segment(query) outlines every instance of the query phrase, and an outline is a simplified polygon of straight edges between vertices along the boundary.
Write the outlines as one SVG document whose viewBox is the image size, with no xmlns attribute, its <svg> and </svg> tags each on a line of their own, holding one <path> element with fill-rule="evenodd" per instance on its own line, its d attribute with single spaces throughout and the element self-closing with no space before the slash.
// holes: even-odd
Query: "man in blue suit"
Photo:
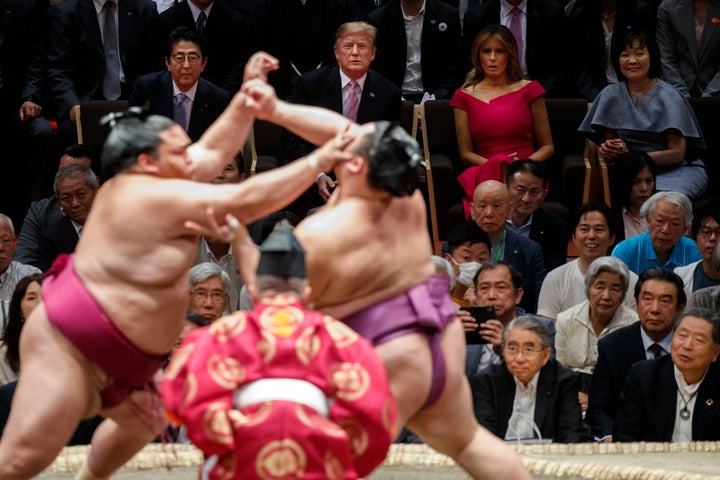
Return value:
<svg viewBox="0 0 720 480">
<path fill-rule="evenodd" d="M 208 59 L 204 54 L 202 40 L 196 32 L 185 27 L 180 27 L 170 33 L 166 60 L 167 70 L 140 76 L 137 81 L 128 105 L 147 106 L 149 113 L 161 115 L 173 119 L 183 127 L 192 141 L 197 141 L 209 126 L 217 119 L 227 106 L 230 100 L 230 95 L 227 91 L 200 77 Z"/>
<path fill-rule="evenodd" d="M 631 366 L 639 361 L 659 357 L 669 352 L 672 339 L 672 328 L 676 319 L 685 306 L 686 298 L 682 279 L 674 273 L 655 266 L 643 272 L 636 283 L 635 292 L 639 321 L 618 330 L 599 340 L 598 345 L 598 357 L 589 387 L 589 401 L 586 419 L 596 440 L 609 442 L 613 440 L 613 422 L 619 408 L 620 396 Z"/>
<path fill-rule="evenodd" d="M 506 220 L 509 216 L 511 208 L 508 191 L 506 185 L 497 181 L 485 181 L 476 187 L 474 193 L 471 214 L 466 223 L 466 228 L 471 232 L 479 228 L 485 231 L 490 237 L 492 245 L 490 260 L 502 260 L 512 265 L 522 276 L 522 285 L 524 292 L 520 306 L 528 313 L 536 313 L 540 289 L 546 274 L 546 269 L 540 245 L 534 241 L 508 230 L 506 226 Z"/>
</svg>

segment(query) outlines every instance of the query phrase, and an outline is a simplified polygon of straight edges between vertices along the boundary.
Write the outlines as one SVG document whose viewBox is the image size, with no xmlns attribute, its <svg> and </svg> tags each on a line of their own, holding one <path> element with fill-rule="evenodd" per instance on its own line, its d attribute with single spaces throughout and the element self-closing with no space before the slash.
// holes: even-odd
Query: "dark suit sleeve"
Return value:
<svg viewBox="0 0 720 480">
<path fill-rule="evenodd" d="M 532 290 L 523 295 L 529 295 L 529 301 L 523 303 L 528 306 L 531 313 L 537 312 L 538 299 L 541 287 L 547 273 L 541 249 L 537 243 L 533 241 L 533 247 L 528 254 L 529 265 L 532 278 Z"/>
<path fill-rule="evenodd" d="M 641 386 L 637 364 L 631 368 L 620 396 L 617 414 L 613 423 L 613 441 L 628 442 L 643 441 L 644 395 Z"/>
<path fill-rule="evenodd" d="M 50 26 L 50 16 L 46 7 L 47 3 L 36 0 L 33 3 L 29 25 L 31 42 L 31 53 L 25 74 L 25 84 L 20 97 L 21 101 L 30 100 L 39 104 L 43 103 L 42 95 L 45 89 L 45 85 L 47 61 L 47 33 Z"/>
<path fill-rule="evenodd" d="M 42 210 L 35 208 L 38 204 L 33 204 L 29 209 L 23 222 L 14 255 L 14 260 L 24 264 L 28 264 L 41 268 L 41 258 L 40 251 L 43 234 L 42 233 L 43 225 Z"/>
<path fill-rule="evenodd" d="M 146 83 L 141 77 L 135 82 L 133 90 L 130 97 L 128 101 L 128 106 L 139 106 L 141 107 L 145 105 L 145 103 L 149 101 L 149 94 L 146 90 Z"/>
<path fill-rule="evenodd" d="M 59 113 L 61 117 L 68 114 L 69 110 L 75 105 L 80 104 L 74 81 L 72 80 L 71 75 L 75 67 L 71 52 L 72 48 L 72 39 L 73 33 L 68 16 L 56 10 L 51 23 L 48 48 L 48 83 L 53 96 L 58 103 Z"/>
<path fill-rule="evenodd" d="M 590 383 L 588 395 L 589 399 L 588 409 L 586 413 L 586 420 L 591 428 L 591 434 L 598 439 L 611 435 L 613 430 L 613 412 L 615 412 L 617 400 L 615 397 L 615 389 L 613 386 L 613 379 L 607 345 L 604 338 L 598 342 L 598 356 Z"/>
<path fill-rule="evenodd" d="M 290 161 L 307 155 L 313 151 L 316 147 L 288 130 L 284 130 L 282 137 L 283 146 L 288 155 Z M 308 90 L 307 79 L 301 76 L 298 80 L 289 101 L 291 103 L 308 105 L 313 103 Z"/>
<path fill-rule="evenodd" d="M 469 378 L 473 402 L 473 407 L 475 415 L 479 423 L 493 434 L 498 436 L 498 422 L 495 397 L 496 393 L 495 391 L 492 373 L 492 366 L 477 373 Z"/>
<path fill-rule="evenodd" d="M 568 239 L 566 223 L 558 216 L 553 214 L 546 214 L 546 224 L 544 233 L 546 237 L 546 249 L 543 251 L 545 267 L 548 272 L 557 267 L 567 262 L 567 249 Z"/>
<path fill-rule="evenodd" d="M 582 420 L 582 413 L 578 397 L 578 393 L 581 389 L 581 377 L 576 373 L 568 369 L 562 369 L 558 375 L 556 414 L 556 433 L 554 441 L 560 443 L 573 443 L 586 442 L 590 439 L 589 434 Z"/>
</svg>

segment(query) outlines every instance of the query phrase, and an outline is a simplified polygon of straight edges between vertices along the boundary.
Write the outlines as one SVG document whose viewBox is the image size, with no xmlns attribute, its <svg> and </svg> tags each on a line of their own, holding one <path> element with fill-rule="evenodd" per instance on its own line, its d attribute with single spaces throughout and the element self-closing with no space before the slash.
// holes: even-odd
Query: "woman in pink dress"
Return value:
<svg viewBox="0 0 720 480">
<path fill-rule="evenodd" d="M 501 165 L 517 159 L 529 159 L 543 161 L 551 157 L 554 150 L 545 102 L 543 95 L 545 91 L 538 82 L 524 79 L 519 60 L 516 40 L 508 28 L 500 25 L 493 25 L 483 29 L 474 40 L 472 51 L 473 68 L 468 75 L 463 86 L 456 91 L 451 101 L 454 113 L 459 152 L 463 163 L 470 166 L 457 178 L 468 196 L 464 199 L 465 213 L 469 214 L 474 189 L 481 182 L 491 179 L 500 181 Z"/>
</svg>

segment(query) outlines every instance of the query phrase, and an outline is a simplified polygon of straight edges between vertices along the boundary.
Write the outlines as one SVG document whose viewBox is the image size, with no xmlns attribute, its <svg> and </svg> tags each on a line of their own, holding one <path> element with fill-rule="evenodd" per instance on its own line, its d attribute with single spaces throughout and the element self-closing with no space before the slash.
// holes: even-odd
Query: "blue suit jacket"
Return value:
<svg viewBox="0 0 720 480">
<path fill-rule="evenodd" d="M 53 196 L 32 203 L 26 215 L 21 229 L 14 256 L 15 260 L 21 263 L 35 266 L 44 272 L 48 270 L 57 255 L 64 253 L 71 253 L 75 250 L 79 237 L 70 219 L 61 212 L 57 199 Z"/>
<path fill-rule="evenodd" d="M 589 440 L 589 434 L 582 422 L 582 415 L 578 397 L 581 385 L 581 379 L 579 375 L 551 358 L 540 371 L 536 393 L 534 420 L 544 438 L 549 438 L 558 443 L 577 443 Z M 500 438 L 505 438 L 509 420 L 512 414 L 516 385 L 512 375 L 504 362 L 500 364 L 494 364 L 472 376 L 470 380 L 474 410 L 479 423 Z"/>
<path fill-rule="evenodd" d="M 192 141 L 197 141 L 205 131 L 220 115 L 230 102 L 230 94 L 223 89 L 201 78 L 199 78 L 188 127 L 188 134 Z M 137 79 L 134 90 L 129 100 L 129 106 L 142 106 L 148 103 L 148 112 L 173 119 L 173 91 L 172 78 L 169 71 L 162 71 L 141 76 Z"/>
<path fill-rule="evenodd" d="M 336 64 L 305 73 L 298 80 L 289 102 L 322 107 L 342 114 L 343 108 L 340 69 Z M 357 123 L 361 124 L 377 120 L 399 121 L 401 110 L 401 92 L 398 87 L 381 75 L 370 68 L 366 77 L 358 110 Z M 310 153 L 315 147 L 287 131 L 283 138 L 283 142 L 290 159 L 295 159 Z"/>
<path fill-rule="evenodd" d="M 618 411 L 614 422 L 613 441 L 637 442 L 641 441 L 656 442 L 667 442 L 671 441 L 676 416 L 677 400 L 677 385 L 674 375 L 673 363 L 669 354 L 656 359 L 641 361 L 632 366 L 621 395 Z M 720 440 L 720 369 L 716 361 L 710 367 L 698 390 L 692 417 L 692 441 L 709 441 Z"/>
<path fill-rule="evenodd" d="M 625 384 L 626 378 L 631 367 L 635 363 L 646 359 L 646 355 L 640 332 L 641 325 L 639 321 L 611 333 L 598 341 L 598 357 L 590 383 L 588 394 L 589 402 L 586 419 L 591 428 L 592 435 L 599 438 L 612 434 L 613 428 L 613 421 L 617 411 L 620 394 Z"/>
</svg>

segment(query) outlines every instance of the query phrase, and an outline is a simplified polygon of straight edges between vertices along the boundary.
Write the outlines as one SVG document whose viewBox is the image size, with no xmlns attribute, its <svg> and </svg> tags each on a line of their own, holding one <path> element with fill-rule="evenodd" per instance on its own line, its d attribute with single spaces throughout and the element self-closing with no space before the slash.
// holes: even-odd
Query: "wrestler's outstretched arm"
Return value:
<svg viewBox="0 0 720 480">
<path fill-rule="evenodd" d="M 315 145 L 322 145 L 336 135 L 344 131 L 351 131 L 358 125 L 336 112 L 320 107 L 290 103 L 277 99 L 273 89 L 267 84 L 255 82 L 249 82 L 244 84 L 241 91 L 246 93 L 252 99 L 250 107 L 257 118 L 270 121 L 289 130 Z"/>
<path fill-rule="evenodd" d="M 244 92 L 239 92 L 234 96 L 226 109 L 206 131 L 199 140 L 188 149 L 188 153 L 196 165 L 195 181 L 208 181 L 216 177 L 225 165 L 242 149 L 254 120 L 254 111 L 248 107 L 248 97 Z M 244 82 L 267 82 L 267 73 L 278 68 L 279 62 L 273 57 L 263 52 L 256 52 L 246 64 L 244 78 Z"/>
</svg>

